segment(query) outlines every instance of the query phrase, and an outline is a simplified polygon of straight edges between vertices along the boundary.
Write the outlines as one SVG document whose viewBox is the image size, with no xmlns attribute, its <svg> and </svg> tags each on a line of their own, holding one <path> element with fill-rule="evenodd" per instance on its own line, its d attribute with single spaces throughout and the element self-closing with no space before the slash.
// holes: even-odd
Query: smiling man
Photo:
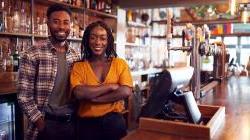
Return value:
<svg viewBox="0 0 250 140">
<path fill-rule="evenodd" d="M 50 6 L 47 11 L 47 23 L 51 36 L 44 42 L 28 49 L 24 54 L 21 60 L 19 75 L 19 89 L 18 100 L 23 111 L 27 116 L 29 121 L 25 139 L 30 140 L 28 139 L 49 140 L 56 139 L 65 140 L 74 139 L 74 117 L 75 105 L 69 93 L 69 75 L 73 62 L 78 61 L 80 57 L 79 53 L 72 49 L 67 41 L 67 38 L 70 32 L 71 12 L 68 8 L 56 4 Z"/>
</svg>

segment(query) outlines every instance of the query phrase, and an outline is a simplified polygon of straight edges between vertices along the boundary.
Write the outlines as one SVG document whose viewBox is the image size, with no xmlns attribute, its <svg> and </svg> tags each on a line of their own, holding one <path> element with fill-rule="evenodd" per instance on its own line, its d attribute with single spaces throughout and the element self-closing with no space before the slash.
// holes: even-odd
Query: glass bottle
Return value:
<svg viewBox="0 0 250 140">
<path fill-rule="evenodd" d="M 11 50 L 9 46 L 8 51 L 8 53 L 6 59 L 6 72 L 13 72 L 13 58 L 11 54 Z"/>
<path fill-rule="evenodd" d="M 8 5 L 7 19 L 6 17 L 7 20 L 7 23 L 5 27 L 5 31 L 9 32 L 13 32 L 13 15 L 12 10 L 11 3 L 9 0 Z"/>
<path fill-rule="evenodd" d="M 45 14 L 43 13 L 42 21 L 41 25 L 42 23 L 42 35 L 48 36 L 48 29 L 47 25 L 46 18 Z"/>
<path fill-rule="evenodd" d="M 6 59 L 4 58 L 3 51 L 3 46 L 0 46 L 0 72 L 4 72 L 6 69 Z"/>
<path fill-rule="evenodd" d="M 5 31 L 6 21 L 7 13 L 5 9 L 5 4 L 4 0 L 2 2 L 1 0 L 0 14 L 0 32 L 4 32 Z"/>
<path fill-rule="evenodd" d="M 13 62 L 13 71 L 16 72 L 18 71 L 19 67 L 19 63 L 20 57 L 17 44 L 16 43 L 15 51 L 13 55 L 12 54 Z"/>
<path fill-rule="evenodd" d="M 27 23 L 27 17 L 25 9 L 25 5 L 23 1 L 22 0 L 21 9 L 21 14 L 22 18 L 20 18 L 20 32 L 25 33 L 27 32 L 27 28 L 26 25 L 27 27 L 26 21 Z"/>
<path fill-rule="evenodd" d="M 20 27 L 20 14 L 18 5 L 18 1 L 16 1 L 14 10 L 13 19 L 13 30 L 14 32 L 18 32 Z"/>
</svg>

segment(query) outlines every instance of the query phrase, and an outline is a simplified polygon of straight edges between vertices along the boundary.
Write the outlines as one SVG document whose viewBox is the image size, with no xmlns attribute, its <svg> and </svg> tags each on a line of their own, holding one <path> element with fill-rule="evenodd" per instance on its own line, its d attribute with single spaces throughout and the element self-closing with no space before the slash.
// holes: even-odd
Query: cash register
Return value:
<svg viewBox="0 0 250 140">
<path fill-rule="evenodd" d="M 146 117 L 153 118 L 170 120 L 174 120 L 188 122 L 196 124 L 200 123 L 202 118 L 201 113 L 197 105 L 192 92 L 188 87 L 190 81 L 193 75 L 193 71 L 194 71 L 193 67 L 183 67 L 179 68 L 173 68 L 167 69 L 154 78 L 152 84 L 149 97 L 147 103 L 143 106 L 139 117 Z M 178 107 L 183 109 L 176 111 Z"/>
</svg>

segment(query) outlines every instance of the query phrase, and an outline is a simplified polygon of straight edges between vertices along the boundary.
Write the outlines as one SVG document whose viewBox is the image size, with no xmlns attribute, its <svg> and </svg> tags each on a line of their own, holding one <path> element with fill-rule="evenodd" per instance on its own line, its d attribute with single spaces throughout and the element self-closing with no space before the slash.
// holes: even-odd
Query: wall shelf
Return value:
<svg viewBox="0 0 250 140">
<path fill-rule="evenodd" d="M 125 46 L 130 47 L 151 47 L 148 45 L 144 45 L 140 44 L 130 43 L 127 42 L 125 45 Z"/>
<path fill-rule="evenodd" d="M 211 37 L 220 37 L 221 36 L 226 37 L 229 36 L 227 37 L 232 36 L 239 36 L 237 37 L 244 36 L 250 36 L 250 33 L 232 33 L 230 34 L 215 34 L 217 35 L 213 34 L 212 33 Z"/>
<path fill-rule="evenodd" d="M 11 37 L 9 36 L 20 37 L 32 37 L 32 34 L 24 33 L 16 33 L 4 32 L 0 32 L 1 37 L 2 36 L 4 36 Z"/>
<path fill-rule="evenodd" d="M 135 22 L 131 21 L 128 21 L 127 24 L 128 27 L 132 27 L 143 28 L 149 28 L 151 27 L 145 24 Z"/>
<path fill-rule="evenodd" d="M 86 8 L 85 10 L 87 14 L 91 14 L 90 15 L 99 17 L 104 18 L 110 18 L 117 19 L 117 16 L 112 14 L 110 14 L 103 12 L 97 10 L 89 9 Z"/>
</svg>

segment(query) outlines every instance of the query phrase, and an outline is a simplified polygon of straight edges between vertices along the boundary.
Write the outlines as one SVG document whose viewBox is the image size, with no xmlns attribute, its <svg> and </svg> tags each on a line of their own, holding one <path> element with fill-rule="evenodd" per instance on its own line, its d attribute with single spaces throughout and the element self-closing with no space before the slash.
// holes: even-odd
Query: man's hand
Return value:
<svg viewBox="0 0 250 140">
<path fill-rule="evenodd" d="M 35 124 L 38 129 L 38 131 L 43 131 L 45 127 L 45 122 L 43 118 L 42 117 L 38 119 L 35 123 Z"/>
</svg>

